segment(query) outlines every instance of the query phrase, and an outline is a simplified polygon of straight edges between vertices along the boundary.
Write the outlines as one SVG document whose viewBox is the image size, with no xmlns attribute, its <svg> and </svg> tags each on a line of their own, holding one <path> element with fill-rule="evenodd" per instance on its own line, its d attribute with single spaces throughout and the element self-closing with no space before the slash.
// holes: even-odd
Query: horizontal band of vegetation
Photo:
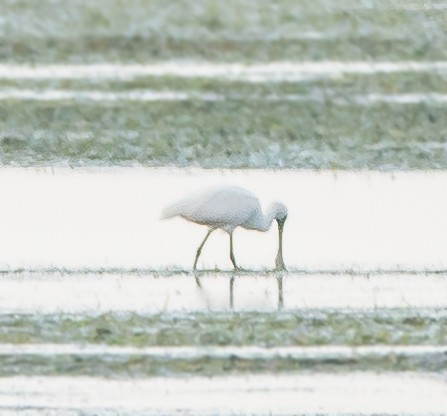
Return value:
<svg viewBox="0 0 447 416">
<path fill-rule="evenodd" d="M 141 61 L 177 58 L 207 59 L 223 61 L 329 59 L 447 59 L 445 26 L 447 10 L 427 7 L 426 3 L 416 10 L 407 7 L 406 2 L 378 1 L 371 7 L 356 1 L 342 2 L 323 0 L 312 2 L 277 1 L 273 3 L 265 0 L 253 2 L 234 0 L 222 3 L 209 0 L 200 0 L 191 5 L 189 1 L 179 0 L 171 2 L 140 0 L 124 5 L 120 0 L 79 2 L 58 2 L 43 0 L 38 3 L 28 0 L 18 1 L 0 0 L 2 14 L 0 60 L 14 62 L 58 62 Z"/>
<path fill-rule="evenodd" d="M 178 375 L 182 374 L 215 376 L 236 373 L 254 373 L 267 372 L 282 373 L 304 371 L 308 370 L 326 372 L 367 371 L 410 371 L 439 372 L 446 366 L 446 354 L 439 353 L 416 356 L 396 355 L 392 354 L 380 356 L 376 355 L 353 357 L 326 357 L 297 359 L 286 357 L 279 357 L 267 360 L 232 357 L 207 357 L 192 359 L 157 359 L 142 355 L 104 355 L 100 354 L 91 356 L 67 355 L 29 355 L 25 356 L 5 355 L 0 355 L 0 376 L 28 375 L 32 376 L 63 375 L 70 375 L 120 377 L 132 377 Z"/>
<path fill-rule="evenodd" d="M 277 96 L 279 101 L 283 95 L 306 95 L 330 99 L 339 98 L 349 100 L 352 95 L 381 94 L 428 94 L 432 93 L 443 94 L 447 93 L 447 73 L 432 71 L 428 72 L 405 72 L 362 74 L 353 73 L 334 76 L 330 75 L 319 78 L 311 79 L 295 82 L 262 82 L 258 83 L 233 80 L 199 78 L 186 78 L 170 76 L 157 76 L 137 77 L 131 80 L 95 79 L 45 79 L 41 80 L 25 79 L 0 79 L 0 91 L 20 90 L 41 91 L 53 90 L 88 91 L 98 91 L 110 93 L 115 93 L 150 90 L 156 92 L 170 91 L 175 92 L 192 92 L 206 94 L 219 94 L 229 98 L 236 97 L 241 99 L 253 97 L 264 98 L 270 96 Z"/>
<path fill-rule="evenodd" d="M 447 315 L 441 311 L 378 310 L 373 312 L 304 311 L 293 313 L 212 313 L 195 313 L 187 315 L 177 315 L 161 314 L 157 315 L 119 314 L 110 313 L 98 316 L 46 315 L 0 315 L 0 343 L 32 344 L 37 343 L 102 344 L 123 346 L 127 345 L 139 347 L 163 346 L 251 346 L 272 347 L 330 345 L 445 345 L 447 341 Z"/>
<path fill-rule="evenodd" d="M 245 313 L 170 315 L 165 314 L 148 316 L 129 314 L 108 314 L 95 317 L 70 316 L 0 315 L 0 343 L 35 343 L 85 344 L 135 346 L 147 348 L 153 346 L 196 346 L 200 348 L 208 346 L 252 346 L 269 347 L 329 345 L 445 345 L 447 338 L 446 324 L 447 316 L 442 311 L 377 311 L 368 313 L 312 312 L 289 314 L 267 314 Z M 298 356 L 285 354 L 261 356 L 205 353 L 189 355 L 150 355 L 136 351 L 129 353 L 73 353 L 51 354 L 50 348 L 48 353 L 1 353 L 0 358 L 0 376 L 23 375 L 97 375 L 118 377 L 123 376 L 146 376 L 176 374 L 212 375 L 247 372 L 285 372 L 306 370 L 323 371 L 357 371 L 361 370 L 388 371 L 440 371 L 446 365 L 446 355 L 441 352 L 419 354 L 389 353 L 354 354 L 347 356 L 340 354 Z"/>
<path fill-rule="evenodd" d="M 285 60 L 441 60 L 447 60 L 447 51 L 443 43 L 439 45 L 419 42 L 409 42 L 405 39 L 374 40 L 369 37 L 357 37 L 353 39 L 303 40 L 278 40 L 266 42 L 262 40 L 218 40 L 214 41 L 198 40 L 193 41 L 177 39 L 101 37 L 83 37 L 72 39 L 28 39 L 12 41 L 6 46 L 7 52 L 0 55 L 2 62 L 36 63 L 73 62 L 96 63 L 105 61 L 134 62 L 143 62 L 176 59 L 189 59 L 213 61 L 242 62 Z"/>
<path fill-rule="evenodd" d="M 355 103 L 340 105 L 331 100 L 294 102 L 268 102 L 264 100 L 240 100 L 212 102 L 196 100 L 176 102 L 42 102 L 4 101 L 0 103 L 0 163 L 27 166 L 43 164 L 68 163 L 74 165 L 126 164 L 192 166 L 228 168 L 263 168 L 280 167 L 321 169 L 326 168 L 353 169 L 434 169 L 447 167 L 445 140 L 447 136 L 447 120 L 445 116 L 445 106 L 426 103 L 410 105 L 377 103 L 363 107 Z"/>
</svg>

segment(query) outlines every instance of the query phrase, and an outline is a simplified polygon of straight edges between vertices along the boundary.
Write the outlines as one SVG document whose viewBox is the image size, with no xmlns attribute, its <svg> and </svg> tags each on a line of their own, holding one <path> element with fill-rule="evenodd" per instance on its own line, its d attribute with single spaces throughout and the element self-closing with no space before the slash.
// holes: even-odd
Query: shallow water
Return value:
<svg viewBox="0 0 447 416">
<path fill-rule="evenodd" d="M 443 172 L 404 172 L 394 173 L 237 170 L 163 169 L 128 168 L 81 169 L 59 168 L 26 169 L 4 168 L 0 170 L 0 192 L 3 198 L 0 226 L 0 268 L 5 270 L 62 268 L 74 271 L 87 268 L 97 271 L 118 268 L 125 272 L 131 270 L 176 268 L 182 270 L 191 269 L 197 247 L 206 233 L 206 228 L 178 219 L 160 222 L 159 217 L 163 207 L 188 193 L 213 185 L 234 184 L 246 187 L 259 196 L 264 208 L 273 200 L 281 200 L 288 206 L 289 214 L 284 233 L 284 258 L 289 269 L 303 271 L 335 271 L 340 270 L 375 271 L 386 270 L 421 271 L 447 269 L 445 250 L 447 243 L 446 198 L 447 174 Z M 238 229 L 235 233 L 235 256 L 241 267 L 254 270 L 273 269 L 277 245 L 277 231 L 274 223 L 268 234 Z M 221 231 L 212 235 L 204 248 L 198 265 L 200 269 L 230 269 L 228 236 Z"/>
<path fill-rule="evenodd" d="M 103 313 L 111 311 L 146 313 L 210 311 L 265 311 L 311 309 L 363 309 L 386 308 L 447 308 L 447 280 L 445 275 L 381 275 L 369 276 L 295 275 L 289 273 L 286 277 L 270 276 L 243 275 L 234 277 L 230 274 L 209 273 L 198 277 L 198 282 L 192 274 L 182 273 L 167 277 L 158 277 L 151 274 L 133 275 L 83 274 L 75 273 L 68 275 L 29 273 L 25 272 L 17 275 L 4 275 L 0 280 L 0 312 L 5 313 L 23 314 L 36 313 Z"/>
<path fill-rule="evenodd" d="M 211 92 L 191 91 L 174 90 L 168 91 L 144 90 L 121 91 L 81 90 L 49 89 L 9 89 L 0 90 L 0 100 L 45 101 L 55 102 L 60 101 L 90 101 L 103 103 L 124 101 L 149 102 L 192 101 L 200 100 L 205 102 L 242 101 L 292 102 L 330 102 L 339 106 L 356 104 L 364 106 L 371 106 L 380 103 L 411 105 L 425 103 L 433 105 L 443 105 L 447 103 L 447 94 L 431 93 L 378 94 L 350 95 L 342 98 L 328 92 L 305 94 L 242 95 L 232 93 L 228 94 L 219 94 Z"/>
<path fill-rule="evenodd" d="M 215 78 L 255 82 L 294 81 L 294 82 L 320 78 L 339 76 L 343 74 L 372 74 L 377 73 L 447 71 L 447 62 L 443 61 L 420 62 L 414 61 L 387 62 L 369 61 L 345 62 L 335 61 L 279 62 L 244 64 L 237 63 L 194 62 L 183 61 L 181 62 L 166 62 L 151 64 L 113 64 L 67 65 L 35 65 L 31 66 L 8 64 L 0 65 L 0 79 L 92 79 L 96 78 L 130 80 L 138 77 L 157 76 L 171 76 L 191 78 Z"/>
<path fill-rule="evenodd" d="M 0 378 L 1 411 L 5 415 L 99 415 L 152 415 L 157 414 L 240 415 L 244 414 L 259 415 L 384 415 L 404 414 L 408 416 L 444 415 L 447 407 L 447 385 L 443 377 L 424 374 L 409 373 L 404 375 L 365 373 L 350 373 L 342 375 L 315 373 L 316 374 L 214 377 L 163 378 L 120 380 L 113 380 L 101 378 L 31 377 Z"/>
</svg>

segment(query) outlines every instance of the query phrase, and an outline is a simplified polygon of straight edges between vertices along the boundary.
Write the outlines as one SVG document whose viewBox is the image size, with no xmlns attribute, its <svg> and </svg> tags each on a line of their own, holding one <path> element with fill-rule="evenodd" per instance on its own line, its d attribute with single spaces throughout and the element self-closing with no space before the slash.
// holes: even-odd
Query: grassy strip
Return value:
<svg viewBox="0 0 447 416">
<path fill-rule="evenodd" d="M 340 345 L 443 345 L 447 343 L 447 315 L 440 311 L 430 311 L 422 312 L 406 310 L 398 311 L 378 310 L 374 312 L 364 312 L 310 311 L 278 314 L 274 313 L 197 313 L 185 315 L 160 314 L 156 315 L 120 314 L 110 313 L 94 317 L 89 316 L 53 315 L 42 316 L 30 315 L 0 315 L 0 343 L 97 343 L 122 346 L 129 345 L 140 347 L 157 346 L 224 346 L 228 345 L 243 346 L 251 345 L 268 347 L 283 346 Z"/>
<path fill-rule="evenodd" d="M 18 1 L 0 0 L 0 8 L 4 23 L 0 27 L 2 42 L 0 49 L 0 60 L 14 62 L 60 62 L 68 60 L 75 62 L 96 62 L 106 60 L 143 61 L 158 59 L 183 58 L 248 61 L 253 60 L 292 59 L 446 59 L 445 36 L 446 10 L 433 10 L 422 8 L 416 11 L 407 10 L 394 1 L 376 2 L 373 7 L 362 6 L 358 1 L 340 2 L 321 0 L 313 2 L 294 2 L 290 0 L 249 2 L 241 0 L 233 0 L 221 3 L 210 0 L 199 0 L 192 5 L 186 0 L 176 0 L 172 2 L 138 0 L 124 5 L 121 0 L 109 0 L 58 2 L 43 0 L 37 4 L 29 0 Z"/>
<path fill-rule="evenodd" d="M 365 6 L 355 0 L 340 2 L 332 0 L 318 0 L 311 2 L 296 2 L 292 0 L 280 0 L 273 3 L 266 0 L 251 2 L 240 0 L 232 0 L 222 3 L 211 0 L 198 0 L 192 5 L 186 0 L 175 0 L 168 3 L 161 0 L 135 0 L 125 6 L 121 0 L 95 0 L 87 2 L 77 0 L 70 2 L 57 1 L 57 8 L 54 0 L 42 0 L 38 5 L 32 0 L 13 1 L 9 0 L 1 0 L 0 3 L 5 21 L 0 30 L 7 36 L 18 39 L 22 35 L 42 37 L 66 35 L 73 36 L 81 34 L 94 35 L 158 35 L 165 37 L 173 36 L 189 39 L 201 37 L 205 39 L 227 36 L 253 38 L 263 35 L 270 39 L 281 37 L 303 37 L 308 31 L 334 34 L 397 35 L 415 34 L 415 32 L 429 34 L 436 30 L 442 30 L 447 12 L 441 8 L 431 10 L 424 5 L 418 10 L 412 11 L 401 7 L 393 0 L 375 2 L 373 7 Z M 420 27 L 425 21 L 431 24 Z"/>
<path fill-rule="evenodd" d="M 442 42 L 429 44 L 428 39 L 425 44 L 421 39 L 375 39 L 365 36 L 342 39 L 305 40 L 288 39 L 265 42 L 264 40 L 191 40 L 130 37 L 90 37 L 85 36 L 72 39 L 40 39 L 28 38 L 12 41 L 5 47 L 7 51 L 2 54 L 2 61 L 13 63 L 60 63 L 64 62 L 79 63 L 98 63 L 110 61 L 146 63 L 161 60 L 183 59 L 228 62 L 266 62 L 278 60 L 300 61 L 305 60 L 382 60 L 386 61 L 405 60 L 447 60 L 447 51 L 444 47 L 445 37 Z"/>
<path fill-rule="evenodd" d="M 271 102 L 241 99 L 218 102 L 195 101 L 138 103 L 134 102 L 99 103 L 85 102 L 41 102 L 3 101 L 0 106 L 0 164 L 14 163 L 24 166 L 56 163 L 62 161 L 75 165 L 90 164 L 140 164 L 153 166 L 164 165 L 241 168 L 289 167 L 293 168 L 386 169 L 430 169 L 447 167 L 444 142 L 447 135 L 447 123 L 444 106 L 435 104 L 402 105 L 398 104 L 377 104 L 370 106 L 360 106 L 354 103 L 338 104 L 329 99 L 315 102 Z"/>
<path fill-rule="evenodd" d="M 54 357 L 29 355 L 25 356 L 4 355 L 0 356 L 0 376 L 28 375 L 33 376 L 49 376 L 64 375 L 79 376 L 134 377 L 177 375 L 181 374 L 214 376 L 235 373 L 281 373 L 305 371 L 337 372 L 358 371 L 407 371 L 440 372 L 446 365 L 445 355 L 441 354 L 428 354 L 424 356 L 410 357 L 391 354 L 384 356 L 372 356 L 349 358 L 305 358 L 301 359 L 285 358 L 276 358 L 267 360 L 239 358 L 215 358 L 207 357 L 199 359 L 186 360 L 182 359 L 156 360 L 150 357 L 135 355 L 103 355 L 99 354 L 94 356 L 59 355 Z"/>
<path fill-rule="evenodd" d="M 70 316 L 0 315 L 0 342 L 13 343 L 76 343 L 141 346 L 200 346 L 251 345 L 268 347 L 281 346 L 332 345 L 444 345 L 447 340 L 447 316 L 441 311 L 414 312 L 409 310 L 395 311 L 381 310 L 369 313 L 313 312 L 277 314 L 246 313 L 170 315 L 166 314 L 146 316 L 131 314 L 108 314 L 95 317 Z M 247 372 L 284 372 L 310 370 L 319 371 L 360 371 L 364 370 L 387 371 L 438 371 L 445 367 L 445 354 L 438 353 L 413 356 L 395 354 L 342 357 L 282 357 L 249 359 L 240 357 L 220 357 L 206 356 L 194 359 L 174 358 L 155 358 L 142 355 L 113 355 L 96 354 L 89 356 L 80 356 L 69 354 L 44 356 L 30 354 L 17 356 L 5 354 L 0 357 L 0 376 L 23 375 L 98 375 L 118 377 L 125 376 L 146 376 L 176 374 L 210 375 Z"/>
<path fill-rule="evenodd" d="M 256 97 L 260 99 L 271 96 L 294 95 L 316 95 L 337 98 L 341 97 L 348 99 L 351 95 L 374 94 L 391 94 L 430 93 L 447 94 L 447 73 L 435 72 L 407 72 L 367 74 L 346 74 L 338 76 L 295 82 L 278 82 L 256 83 L 218 79 L 194 78 L 182 78 L 166 76 L 158 77 L 139 77 L 129 81 L 98 79 L 74 79 L 22 80 L 6 79 L 0 80 L 0 90 L 16 89 L 21 90 L 47 90 L 100 91 L 110 93 L 130 92 L 138 90 L 193 92 L 207 94 L 212 93 L 222 95 L 229 98 L 234 97 L 245 98 Z"/>
</svg>

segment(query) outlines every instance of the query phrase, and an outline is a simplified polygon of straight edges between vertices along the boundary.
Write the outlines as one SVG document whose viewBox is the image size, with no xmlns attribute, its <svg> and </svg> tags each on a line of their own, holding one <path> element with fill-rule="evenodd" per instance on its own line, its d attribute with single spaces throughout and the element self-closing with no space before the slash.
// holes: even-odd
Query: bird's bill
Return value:
<svg viewBox="0 0 447 416">
<path fill-rule="evenodd" d="M 285 271 L 286 269 L 283 259 L 282 248 L 283 230 L 285 221 L 277 221 L 279 234 L 278 251 L 276 258 L 276 266 L 275 270 L 281 271 Z"/>
</svg>

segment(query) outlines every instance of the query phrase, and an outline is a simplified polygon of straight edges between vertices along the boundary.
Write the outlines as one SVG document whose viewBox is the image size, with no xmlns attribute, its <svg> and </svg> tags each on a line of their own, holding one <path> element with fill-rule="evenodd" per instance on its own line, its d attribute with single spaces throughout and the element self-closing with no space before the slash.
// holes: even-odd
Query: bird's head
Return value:
<svg viewBox="0 0 447 416">
<path fill-rule="evenodd" d="M 283 226 L 285 221 L 286 221 L 288 215 L 288 211 L 286 206 L 283 203 L 279 202 L 275 202 L 273 205 L 273 211 L 275 214 L 274 218 L 275 218 L 278 224 L 279 225 Z"/>
<path fill-rule="evenodd" d="M 283 232 L 284 224 L 288 216 L 288 212 L 287 208 L 284 204 L 279 202 L 275 202 L 272 207 L 274 215 L 278 225 L 279 237 L 279 242 L 278 251 L 276 259 L 276 271 L 282 271 L 287 270 L 283 260 L 282 247 Z"/>
</svg>

